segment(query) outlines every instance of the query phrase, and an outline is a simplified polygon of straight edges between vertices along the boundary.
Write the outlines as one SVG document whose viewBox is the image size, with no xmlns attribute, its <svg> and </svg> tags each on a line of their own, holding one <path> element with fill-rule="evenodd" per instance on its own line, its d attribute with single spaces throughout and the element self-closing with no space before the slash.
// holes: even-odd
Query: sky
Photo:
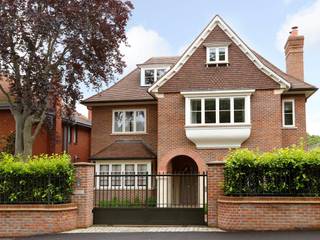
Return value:
<svg viewBox="0 0 320 240">
<path fill-rule="evenodd" d="M 285 60 L 283 47 L 292 26 L 298 26 L 300 34 L 305 36 L 304 60 L 305 64 L 305 80 L 310 83 L 320 88 L 320 0 L 261 0 L 257 1 L 251 0 L 183 0 L 133 0 L 134 8 L 127 27 L 128 46 L 120 46 L 127 66 L 124 70 L 124 75 L 134 68 L 136 64 L 141 63 L 153 56 L 163 56 L 180 55 L 205 27 L 215 15 L 219 14 L 236 33 L 252 48 L 281 69 L 285 71 Z M 307 133 L 320 135 L 320 90 L 308 99 L 307 106 Z M 83 89 L 84 98 L 96 93 L 89 89 Z M 78 110 L 85 114 L 86 107 L 78 105 Z"/>
</svg>

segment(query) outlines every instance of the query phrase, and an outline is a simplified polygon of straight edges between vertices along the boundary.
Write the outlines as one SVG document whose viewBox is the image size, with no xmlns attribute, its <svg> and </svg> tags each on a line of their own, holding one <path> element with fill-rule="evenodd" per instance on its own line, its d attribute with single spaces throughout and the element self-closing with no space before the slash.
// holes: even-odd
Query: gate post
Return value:
<svg viewBox="0 0 320 240">
<path fill-rule="evenodd" d="M 223 190 L 224 174 L 224 166 L 225 162 L 223 161 L 212 161 L 214 162 L 207 163 L 208 167 L 208 180 L 207 178 L 208 186 L 208 226 L 215 227 L 219 226 L 218 225 L 218 221 L 217 202 L 218 198 L 224 194 Z"/>
<path fill-rule="evenodd" d="M 72 197 L 72 202 L 78 204 L 78 209 L 77 226 L 78 228 L 91 226 L 93 223 L 93 214 L 92 212 L 94 204 L 93 200 L 94 198 L 94 164 L 85 162 L 79 162 L 74 164 L 76 171 L 76 182 L 74 186 L 73 196 Z"/>
</svg>

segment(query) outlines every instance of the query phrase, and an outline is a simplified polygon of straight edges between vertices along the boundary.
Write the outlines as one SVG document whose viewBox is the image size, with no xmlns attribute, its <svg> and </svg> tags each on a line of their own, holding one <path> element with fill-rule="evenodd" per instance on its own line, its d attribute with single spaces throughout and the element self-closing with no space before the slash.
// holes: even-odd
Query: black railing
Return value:
<svg viewBox="0 0 320 240">
<path fill-rule="evenodd" d="M 295 196 L 316 197 L 320 196 L 320 174 L 319 170 L 309 169 L 307 174 L 301 174 L 300 172 L 290 169 L 285 170 L 281 169 L 278 171 L 270 173 L 267 169 L 260 169 L 259 172 L 252 171 L 251 173 L 241 174 L 235 179 L 233 175 L 225 171 L 225 195 L 234 196 Z"/>
<path fill-rule="evenodd" d="M 41 176 L 41 177 L 33 175 L 25 175 L 21 176 L 12 176 L 8 177 L 4 176 L 0 176 L 0 204 L 52 204 L 67 203 L 71 201 L 72 187 L 72 183 L 69 183 L 68 176 L 62 175 L 53 175 Z"/>
<path fill-rule="evenodd" d="M 146 208 L 206 208 L 207 200 L 207 193 L 206 189 L 207 185 L 207 177 L 206 173 L 198 174 L 199 173 L 181 174 L 170 174 L 166 173 L 156 174 L 145 174 L 120 173 L 116 174 L 105 174 L 95 175 L 95 200 L 94 198 L 95 207 L 102 208 L 137 208 L 141 207 Z"/>
</svg>

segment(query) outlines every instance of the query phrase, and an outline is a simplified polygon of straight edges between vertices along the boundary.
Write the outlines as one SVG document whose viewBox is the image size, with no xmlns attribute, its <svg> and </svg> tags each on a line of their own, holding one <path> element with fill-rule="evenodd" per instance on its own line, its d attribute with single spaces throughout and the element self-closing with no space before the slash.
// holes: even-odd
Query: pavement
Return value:
<svg viewBox="0 0 320 240">
<path fill-rule="evenodd" d="M 95 226 L 85 229 L 79 229 L 62 233 L 49 235 L 44 235 L 25 238 L 20 238 L 18 239 L 33 240 L 145 240 L 192 240 L 235 240 L 303 240 L 320 240 L 320 231 L 306 231 L 260 232 L 225 232 L 219 229 L 200 226 L 190 226 L 186 227 L 178 226 L 162 226 L 153 227 L 115 226 L 117 227 L 109 226 Z"/>
</svg>

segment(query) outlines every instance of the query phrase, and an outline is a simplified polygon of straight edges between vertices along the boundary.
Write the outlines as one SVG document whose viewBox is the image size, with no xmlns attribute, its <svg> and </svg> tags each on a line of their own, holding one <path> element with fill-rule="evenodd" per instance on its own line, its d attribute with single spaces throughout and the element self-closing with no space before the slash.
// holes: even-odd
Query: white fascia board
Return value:
<svg viewBox="0 0 320 240">
<path fill-rule="evenodd" d="M 206 38 L 217 25 L 226 33 L 229 37 L 245 54 L 260 70 L 269 76 L 275 81 L 280 84 L 280 88 L 290 88 L 291 84 L 284 79 L 262 63 L 240 38 L 233 31 L 223 20 L 218 14 L 212 20 L 196 39 L 188 48 L 180 58 L 179 60 L 164 76 L 148 89 L 148 92 L 152 93 L 156 93 L 161 86 L 176 74 L 181 68 L 200 45 L 201 47 L 203 42 Z"/>
<path fill-rule="evenodd" d="M 255 92 L 255 89 L 246 89 L 244 90 L 226 90 L 208 91 L 195 91 L 181 92 L 181 96 L 182 95 L 186 97 L 208 97 L 213 96 L 211 97 L 218 96 L 231 96 L 235 95 L 240 96 L 246 96 L 250 95 Z"/>
</svg>

